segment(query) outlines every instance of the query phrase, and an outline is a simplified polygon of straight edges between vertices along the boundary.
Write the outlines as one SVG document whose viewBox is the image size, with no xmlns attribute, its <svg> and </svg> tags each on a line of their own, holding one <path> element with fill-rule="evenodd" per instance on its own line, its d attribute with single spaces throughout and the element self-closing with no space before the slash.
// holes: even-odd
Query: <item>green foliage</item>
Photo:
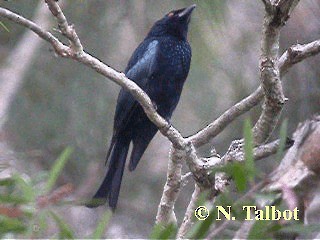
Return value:
<svg viewBox="0 0 320 240">
<path fill-rule="evenodd" d="M 8 236 L 16 238 L 48 238 L 46 231 L 48 229 L 49 223 L 53 220 L 58 228 L 57 235 L 51 236 L 52 238 L 67 239 L 71 239 L 75 238 L 74 234 L 75 232 L 56 211 L 62 203 L 50 200 L 50 196 L 55 192 L 53 188 L 62 170 L 72 153 L 72 148 L 66 148 L 56 160 L 48 174 L 41 173 L 30 180 L 26 175 L 15 174 L 10 177 L 0 180 L 0 238 L 7 238 Z M 102 217 L 98 223 L 96 228 L 90 238 L 101 238 L 111 216 L 111 212 L 107 211 Z M 44 203 L 40 204 L 42 198 Z M 73 204 L 73 202 L 68 202 L 68 204 Z"/>
<path fill-rule="evenodd" d="M 109 210 L 107 210 L 102 217 L 99 222 L 97 226 L 92 235 L 93 240 L 94 239 L 98 239 L 102 238 L 103 235 L 106 227 L 112 215 L 112 212 Z"/>
<path fill-rule="evenodd" d="M 246 190 L 247 186 L 247 181 L 248 179 L 246 173 L 246 165 L 242 164 L 238 162 L 234 162 L 236 163 L 231 164 L 231 171 L 227 171 L 233 178 L 233 179 L 238 191 L 242 192 Z"/>
<path fill-rule="evenodd" d="M 5 186 L 7 187 L 14 186 L 15 182 L 14 179 L 10 178 L 6 178 L 4 179 L 0 179 L 0 186 Z"/>
<path fill-rule="evenodd" d="M 279 230 L 280 233 L 288 233 L 305 234 L 309 234 L 314 232 L 318 232 L 320 228 L 320 224 L 311 224 L 307 225 L 299 223 L 300 224 L 293 224 L 286 226 L 285 226 L 280 229 Z"/>
<path fill-rule="evenodd" d="M 245 162 L 236 162 L 238 161 L 228 163 L 221 167 L 215 168 L 212 173 L 224 172 L 228 175 L 233 179 L 238 191 L 242 192 L 246 190 L 249 182 L 253 182 L 254 178 L 257 174 L 258 170 L 256 169 L 253 154 L 253 142 L 252 129 L 250 121 L 246 120 L 244 125 L 243 132 L 245 140 L 244 150 L 245 156 Z"/>
<path fill-rule="evenodd" d="M 59 228 L 59 239 L 73 239 L 73 232 L 67 224 L 58 216 L 54 213 L 55 212 L 50 211 L 50 214 L 57 224 Z"/>
<path fill-rule="evenodd" d="M 255 198 L 259 202 L 265 202 L 269 205 L 281 205 L 281 199 L 279 193 L 270 193 L 266 194 L 256 193 L 241 196 L 248 187 L 249 183 L 254 184 L 255 177 L 258 175 L 258 170 L 255 166 L 253 151 L 254 147 L 253 142 L 252 126 L 250 121 L 246 119 L 243 129 L 243 134 L 245 141 L 244 148 L 245 162 L 232 162 L 220 167 L 214 169 L 213 173 L 224 172 L 233 179 L 237 190 L 240 195 L 237 201 L 234 201 L 234 197 L 230 197 L 229 192 L 221 193 L 215 200 L 215 205 L 211 210 L 208 218 L 203 221 L 197 221 L 189 232 L 187 238 L 199 239 L 204 238 L 207 236 L 209 230 L 217 223 L 217 210 L 215 206 L 224 206 L 227 210 L 226 206 L 231 206 L 231 214 L 238 222 L 242 223 L 246 219 L 245 211 L 242 211 L 242 206 L 256 206 Z M 311 232 L 319 229 L 318 225 L 315 226 L 311 225 L 306 231 L 302 225 L 293 224 L 288 226 L 280 225 L 278 221 L 256 221 L 250 231 L 248 237 L 250 239 L 266 239 L 274 237 L 278 234 L 289 233 L 303 234 L 307 232 Z M 281 124 L 280 135 L 280 146 L 277 155 L 277 159 L 280 159 L 284 151 L 287 135 L 287 119 Z M 201 206 L 205 202 L 202 196 Z M 219 235 L 220 238 L 223 235 Z"/>
<path fill-rule="evenodd" d="M 6 25 L 1 21 L 0 22 L 0 26 L 8 32 L 10 32 L 10 31 Z"/>
<path fill-rule="evenodd" d="M 152 231 L 150 235 L 150 239 L 171 239 L 175 238 L 175 236 L 177 232 L 177 226 L 173 224 L 170 224 L 166 226 L 164 226 L 160 224 L 157 224 L 153 227 Z"/>
<path fill-rule="evenodd" d="M 19 219 L 11 218 L 1 215 L 0 216 L 0 237 L 1 237 L 8 233 L 23 233 L 26 229 L 26 225 Z"/>
<path fill-rule="evenodd" d="M 49 178 L 47 182 L 46 189 L 46 191 L 47 193 L 51 191 L 58 177 L 66 163 L 73 151 L 72 148 L 68 147 L 68 149 L 67 147 L 56 161 L 53 166 L 49 174 Z"/>
<path fill-rule="evenodd" d="M 248 235 L 248 239 L 262 239 L 271 238 L 273 233 L 274 234 L 277 231 L 281 229 L 281 225 L 276 221 L 256 221 L 250 230 L 250 231 Z"/>
<path fill-rule="evenodd" d="M 248 182 L 246 171 L 246 165 L 242 163 L 238 162 L 230 162 L 224 165 L 225 166 L 215 168 L 212 172 L 212 174 L 218 173 L 219 172 L 223 172 L 225 173 L 233 179 L 238 191 L 242 192 L 246 189 L 247 185 L 247 180 Z"/>
<path fill-rule="evenodd" d="M 197 221 L 188 233 L 187 238 L 194 239 L 201 239 L 205 238 L 210 228 L 216 223 L 215 219 L 218 217 L 217 213 L 217 209 L 218 208 L 214 207 L 210 210 L 209 215 L 207 219 L 201 221 Z M 232 202 L 230 197 L 228 193 L 227 192 L 222 194 L 221 194 L 216 198 L 215 202 L 215 206 L 226 206 L 231 205 Z M 201 201 L 198 201 L 197 206 L 202 206 L 206 205 L 204 197 L 206 197 L 207 193 L 203 193 L 201 197 Z"/>
</svg>

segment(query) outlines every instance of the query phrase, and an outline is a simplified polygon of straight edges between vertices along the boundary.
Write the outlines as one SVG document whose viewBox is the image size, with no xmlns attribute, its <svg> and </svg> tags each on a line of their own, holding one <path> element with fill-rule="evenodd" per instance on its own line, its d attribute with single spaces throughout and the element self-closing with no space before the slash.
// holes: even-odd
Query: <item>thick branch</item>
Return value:
<svg viewBox="0 0 320 240">
<path fill-rule="evenodd" d="M 176 220 L 174 212 L 174 205 L 181 189 L 182 176 L 181 175 L 182 164 L 183 164 L 185 160 L 189 168 L 193 175 L 193 176 L 201 190 L 208 189 L 215 191 L 214 186 L 214 176 L 209 176 L 209 174 L 214 167 L 221 163 L 221 159 L 216 157 L 208 158 L 198 158 L 194 146 L 189 142 L 183 150 L 179 150 L 172 147 L 170 151 L 170 159 L 168 165 L 167 180 L 164 189 L 162 197 L 159 205 L 156 219 L 156 223 L 166 225 L 169 223 L 176 223 Z"/>
<path fill-rule="evenodd" d="M 156 218 L 156 223 L 164 225 L 171 223 L 177 224 L 177 220 L 174 211 L 174 204 L 179 194 L 181 186 L 182 170 L 182 166 L 185 156 L 184 152 L 178 150 L 171 147 L 170 151 L 169 162 L 168 160 L 167 180 L 165 185 L 160 203 L 158 207 L 158 210 Z"/>
<path fill-rule="evenodd" d="M 260 69 L 260 77 L 265 96 L 265 101 L 263 105 L 263 110 L 256 124 L 253 129 L 253 132 L 255 145 L 259 145 L 267 140 L 273 131 L 277 123 L 284 103 L 285 103 L 286 99 L 284 95 L 280 79 L 280 72 L 278 60 L 280 29 L 285 23 L 289 17 L 289 15 L 298 1 L 294 0 L 290 0 L 286 1 L 282 0 L 272 4 L 272 11 L 266 8 L 266 11 L 264 19 L 262 37 L 261 46 Z"/>
</svg>

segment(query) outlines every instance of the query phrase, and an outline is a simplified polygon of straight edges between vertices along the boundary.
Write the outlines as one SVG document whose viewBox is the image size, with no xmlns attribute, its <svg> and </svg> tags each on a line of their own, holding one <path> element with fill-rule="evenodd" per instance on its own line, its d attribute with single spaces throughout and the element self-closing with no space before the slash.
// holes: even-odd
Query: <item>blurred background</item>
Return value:
<svg viewBox="0 0 320 240">
<path fill-rule="evenodd" d="M 111 137 L 116 100 L 120 87 L 90 69 L 71 60 L 56 57 L 50 45 L 39 39 L 24 28 L 4 19 L 0 19 L 10 31 L 0 27 L 0 88 L 1 132 L 0 159 L 9 162 L 15 168 L 31 177 L 49 169 L 56 158 L 68 146 L 73 147 L 74 152 L 57 184 L 73 183 L 79 196 L 86 198 L 93 194 L 102 180 L 106 170 L 104 164 L 106 151 Z M 229 107 L 249 94 L 259 86 L 259 72 L 258 65 L 260 50 L 261 25 L 263 20 L 264 9 L 261 1 L 208 0 L 196 1 L 179 0 L 175 1 L 135 0 L 109 0 L 71 1 L 63 1 L 63 10 L 70 23 L 74 24 L 85 50 L 119 71 L 123 71 L 133 51 L 144 38 L 153 23 L 172 9 L 181 8 L 196 3 L 197 7 L 193 14 L 189 30 L 189 40 L 193 53 L 191 69 L 179 104 L 173 116 L 172 123 L 185 136 L 191 135 L 215 119 Z M 118 207 L 108 226 L 105 237 L 147 238 L 154 222 L 166 177 L 169 143 L 166 139 L 158 134 L 146 151 L 137 169 L 133 173 L 125 172 Z M 320 56 L 316 56 L 294 66 L 283 79 L 285 94 L 289 99 L 282 114 L 282 119 L 287 118 L 289 136 L 300 122 L 320 111 Z M 320 30 L 320 2 L 316 0 L 305 0 L 300 2 L 281 34 L 281 53 L 293 44 L 310 42 L 319 38 Z M 58 36 L 54 30 L 57 26 L 42 1 L 0 1 L 1 5 L 26 17 L 32 19 Z M 200 149 L 200 155 L 207 155 L 213 143 L 219 153 L 223 154 L 232 140 L 242 138 L 243 119 L 250 117 L 254 123 L 258 117 L 262 107 L 258 106 L 250 112 L 239 118 L 209 144 Z M 82 237 L 88 233 L 107 206 L 94 210 L 78 207 L 67 208 L 69 212 L 65 217 L 68 223 L 78 229 L 77 236 Z M 176 206 L 177 217 L 181 221 L 193 189 L 192 181 L 183 189 Z M 271 157 L 268 161 L 263 161 L 258 165 L 265 171 L 269 171 L 276 165 Z M 278 137 L 278 130 L 275 130 L 273 138 Z"/>
</svg>

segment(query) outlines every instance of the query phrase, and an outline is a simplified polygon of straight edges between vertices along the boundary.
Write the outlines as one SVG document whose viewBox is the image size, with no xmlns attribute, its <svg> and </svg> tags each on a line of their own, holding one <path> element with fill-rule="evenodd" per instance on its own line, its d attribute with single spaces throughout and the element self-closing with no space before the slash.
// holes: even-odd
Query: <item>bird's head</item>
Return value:
<svg viewBox="0 0 320 240">
<path fill-rule="evenodd" d="M 191 15 L 196 6 L 194 3 L 193 5 L 189 6 L 189 7 L 171 11 L 167 14 L 161 19 L 156 22 L 151 29 L 148 35 L 148 37 L 153 37 L 162 36 L 168 34 L 176 37 L 182 39 L 187 39 L 188 27 L 191 17 Z"/>
</svg>

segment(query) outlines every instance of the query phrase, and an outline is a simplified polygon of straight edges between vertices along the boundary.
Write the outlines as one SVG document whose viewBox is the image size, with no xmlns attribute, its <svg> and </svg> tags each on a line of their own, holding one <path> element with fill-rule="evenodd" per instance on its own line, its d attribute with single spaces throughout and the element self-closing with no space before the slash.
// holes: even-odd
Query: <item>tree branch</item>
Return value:
<svg viewBox="0 0 320 240">
<path fill-rule="evenodd" d="M 169 166 L 172 170 L 171 175 L 169 171 L 167 181 L 159 209 L 157 218 L 157 222 L 166 224 L 170 221 L 176 222 L 173 210 L 174 204 L 178 195 L 179 191 L 173 192 L 176 190 L 175 186 L 180 187 L 181 175 L 181 164 L 182 160 L 174 160 L 181 158 L 177 152 L 181 152 L 185 155 L 190 152 L 190 146 L 178 131 L 156 112 L 151 100 L 147 94 L 136 84 L 127 78 L 124 73 L 119 73 L 99 60 L 84 51 L 80 41 L 73 27 L 69 25 L 57 2 L 53 0 L 45 0 L 52 14 L 57 18 L 59 28 L 62 33 L 70 42 L 70 47 L 62 43 L 55 37 L 51 33 L 44 30 L 36 24 L 29 20 L 4 8 L 0 8 L 0 15 L 18 24 L 25 26 L 35 33 L 40 37 L 51 44 L 58 55 L 67 58 L 75 60 L 87 66 L 121 86 L 132 94 L 135 99 L 140 103 L 149 119 L 157 126 L 161 133 L 169 139 L 173 146 L 172 160 L 169 161 Z"/>
<path fill-rule="evenodd" d="M 250 95 L 234 105 L 223 113 L 223 114 L 211 123 L 206 127 L 201 130 L 197 133 L 187 138 L 187 140 L 192 142 L 195 147 L 199 147 L 209 142 L 209 140 L 215 137 L 221 132 L 234 120 L 239 116 L 243 114 L 248 111 L 259 103 L 263 98 L 263 92 L 261 87 L 260 87 Z"/>
<path fill-rule="evenodd" d="M 38 35 L 38 36 L 51 44 L 58 55 L 62 56 L 66 56 L 67 55 L 68 47 L 63 44 L 55 37 L 49 32 L 44 30 L 39 26 L 33 22 L 15 13 L 4 8 L 0 7 L 0 16 L 4 17 L 12 21 L 29 29 Z"/>
<path fill-rule="evenodd" d="M 213 122 L 196 134 L 185 139 L 179 132 L 157 113 L 149 97 L 141 88 L 122 73 L 118 72 L 84 51 L 79 38 L 73 26 L 68 25 L 67 20 L 56 1 L 52 0 L 45 0 L 50 10 L 57 20 L 60 31 L 70 42 L 70 46 L 61 43 L 57 38 L 34 23 L 4 8 L 0 8 L 0 15 L 10 20 L 26 27 L 51 44 L 58 55 L 75 60 L 87 66 L 121 86 L 132 94 L 135 99 L 140 103 L 149 119 L 157 126 L 162 134 L 168 138 L 172 145 L 168 167 L 167 179 L 157 216 L 157 223 L 167 224 L 171 222 L 177 223 L 174 211 L 174 205 L 181 187 L 181 174 L 182 162 L 186 161 L 200 188 L 214 188 L 214 177 L 208 175 L 208 171 L 221 162 L 221 158 L 215 158 L 202 159 L 197 157 L 195 148 L 204 144 L 221 132 L 226 126 L 239 116 L 248 111 L 260 102 L 265 94 L 265 103 L 262 114 L 254 128 L 254 134 L 257 145 L 263 143 L 271 133 L 274 127 L 285 101 L 280 80 L 280 75 L 285 74 L 290 67 L 300 61 L 319 52 L 319 40 L 309 44 L 303 45 L 302 49 L 296 49 L 298 45 L 291 47 L 293 52 L 298 51 L 299 53 L 291 54 L 290 49 L 278 60 L 279 36 L 280 28 L 286 21 L 294 7 L 299 2 L 295 0 L 284 1 L 279 0 L 276 4 L 267 0 L 263 0 L 264 3 L 272 4 L 265 17 L 262 45 L 262 53 L 260 63 L 261 79 L 262 85 L 256 91 L 229 109 Z M 256 160 L 274 153 L 278 147 L 278 141 L 255 148 L 254 152 Z"/>
<path fill-rule="evenodd" d="M 300 62 L 308 57 L 314 56 L 320 52 L 320 39 L 319 39 L 309 43 L 305 44 L 301 45 L 302 44 L 297 44 L 292 46 L 286 51 L 283 53 L 279 60 L 279 66 L 281 66 L 280 76 L 281 74 L 281 76 L 288 72 L 289 69 L 295 64 Z"/>
<path fill-rule="evenodd" d="M 289 209 L 291 210 L 298 206 L 298 198 L 302 198 L 300 202 L 310 202 L 318 197 L 315 193 L 314 188 L 319 184 L 320 164 L 320 147 L 319 143 L 320 133 L 320 117 L 317 116 L 312 119 L 305 122 L 299 125 L 294 134 L 295 143 L 288 151 L 277 168 L 273 172 L 269 174 L 267 184 L 260 190 L 263 192 L 280 192 L 279 198 L 285 201 Z M 239 229 L 235 237 L 245 238 L 252 225 L 247 225 L 245 221 Z M 304 218 L 304 225 L 313 224 L 307 220 L 306 211 L 314 211 L 310 205 L 311 204 L 305 204 L 306 209 L 301 217 Z M 271 201 L 255 202 L 261 208 L 267 205 L 272 205 L 274 201 L 279 200 L 278 198 Z M 250 223 L 256 223 L 253 219 Z M 302 213 L 301 209 L 298 210 Z"/>
<path fill-rule="evenodd" d="M 178 231 L 177 235 L 177 239 L 184 239 L 185 237 L 185 236 L 192 226 L 194 222 L 194 212 L 197 206 L 197 203 L 199 199 L 201 192 L 200 188 L 195 183 L 195 188 L 185 214 L 183 221 Z"/>
<path fill-rule="evenodd" d="M 71 49 L 77 54 L 81 54 L 83 52 L 83 48 L 79 38 L 73 26 L 74 25 L 69 25 L 66 18 L 63 13 L 60 7 L 55 0 L 45 0 L 46 3 L 53 16 L 57 19 L 58 26 L 62 33 L 66 38 L 70 40 L 71 45 Z"/>
<path fill-rule="evenodd" d="M 272 11 L 266 11 L 263 26 L 261 46 L 260 69 L 260 73 L 261 83 L 264 91 L 265 99 L 262 112 L 258 120 L 253 129 L 254 141 L 255 145 L 259 145 L 267 140 L 276 126 L 283 106 L 287 99 L 285 98 L 282 87 L 280 77 L 280 71 L 278 62 L 280 30 L 290 16 L 290 14 L 299 1 L 295 0 L 281 0 L 272 3 Z"/>
<path fill-rule="evenodd" d="M 270 156 L 274 154 L 278 151 L 280 143 L 280 140 L 275 140 L 275 141 L 256 147 L 253 150 L 253 156 L 256 161 Z M 243 148 L 239 148 L 236 146 L 234 150 L 231 145 L 228 150 L 226 154 L 222 157 L 222 161 L 225 162 L 239 161 L 243 161 L 245 160 L 244 153 L 242 149 Z"/>
<path fill-rule="evenodd" d="M 264 97 L 264 91 L 260 85 L 254 92 L 231 107 L 227 110 L 218 118 L 195 134 L 187 138 L 187 140 L 192 142 L 195 147 L 200 147 L 209 142 L 213 138 L 223 131 L 228 125 L 238 117 L 245 113 L 258 104 Z M 309 57 L 314 56 L 320 52 L 320 40 L 317 40 L 310 43 L 302 45 L 299 44 L 291 46 L 288 50 L 283 53 L 278 62 L 280 74 L 281 77 L 285 75 L 292 66 L 304 60 Z"/>
<path fill-rule="evenodd" d="M 167 175 L 167 179 L 164 188 L 160 203 L 158 207 L 158 210 L 156 218 L 156 223 L 165 225 L 171 223 L 177 224 L 177 220 L 174 211 L 174 204 L 178 197 L 180 190 L 181 186 L 182 170 L 182 165 L 185 157 L 185 153 L 176 149 L 171 146 L 169 157 Z"/>
<path fill-rule="evenodd" d="M 305 180 L 316 176 L 320 174 L 320 149 L 319 145 L 320 129 L 320 116 L 317 116 L 312 119 L 300 124 L 294 134 L 295 143 L 286 154 L 278 168 L 271 173 L 270 182 L 266 188 L 269 191 L 274 191 L 281 190 L 283 185 L 290 188 L 295 188 L 301 184 L 309 184 Z M 300 189 L 309 189 L 313 186 L 306 186 Z"/>
</svg>

